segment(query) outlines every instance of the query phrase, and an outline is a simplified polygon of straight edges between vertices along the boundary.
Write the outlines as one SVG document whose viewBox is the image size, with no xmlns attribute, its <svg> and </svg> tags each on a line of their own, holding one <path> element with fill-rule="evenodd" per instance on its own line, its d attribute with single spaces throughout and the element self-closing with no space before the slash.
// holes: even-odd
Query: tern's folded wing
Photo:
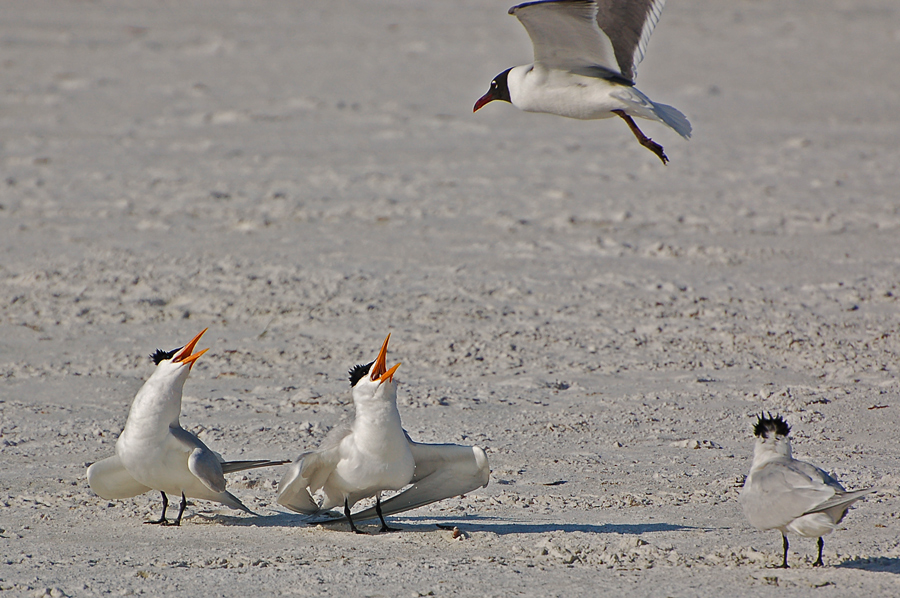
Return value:
<svg viewBox="0 0 900 598">
<path fill-rule="evenodd" d="M 835 508 L 839 509 L 848 507 L 853 503 L 867 495 L 877 490 L 873 488 L 866 489 L 850 492 L 839 492 L 832 497 L 803 514 L 828 511 Z"/>
<path fill-rule="evenodd" d="M 198 437 L 180 427 L 169 427 L 169 438 L 166 445 L 172 450 L 181 450 L 188 453 L 188 468 L 195 477 L 206 487 L 213 492 L 220 493 L 225 491 L 225 482 L 221 456 L 209 449 Z"/>
<path fill-rule="evenodd" d="M 298 513 L 311 514 L 319 512 L 319 505 L 313 500 L 310 490 L 314 492 L 322 488 L 336 465 L 336 449 L 305 453 L 289 466 L 288 471 L 279 483 L 277 502 L 283 506 Z"/>
<path fill-rule="evenodd" d="M 775 529 L 786 525 L 796 518 L 813 511 L 820 505 L 832 498 L 838 490 L 819 479 L 810 477 L 810 473 L 781 462 L 772 462 L 751 473 L 740 495 L 739 500 L 750 523 L 759 529 Z"/>
<path fill-rule="evenodd" d="M 489 483 L 490 470 L 485 452 L 480 447 L 449 444 L 421 444 L 410 441 L 410 448 L 416 463 L 416 467 L 411 487 L 381 503 L 382 513 L 386 515 L 396 514 L 448 498 L 461 495 L 485 486 Z M 354 519 L 369 519 L 378 516 L 374 508 L 370 508 L 353 515 Z"/>
<path fill-rule="evenodd" d="M 201 482 L 205 486 L 214 492 L 224 492 L 226 485 L 221 463 L 215 454 L 210 450 L 203 448 L 197 448 L 193 450 L 188 458 L 188 468 Z"/>
<path fill-rule="evenodd" d="M 117 455 L 116 455 L 90 465 L 87 471 L 87 477 L 90 487 L 98 496 L 108 499 L 120 499 L 132 497 L 149 491 L 152 489 L 136 481 L 127 471 Z"/>
</svg>

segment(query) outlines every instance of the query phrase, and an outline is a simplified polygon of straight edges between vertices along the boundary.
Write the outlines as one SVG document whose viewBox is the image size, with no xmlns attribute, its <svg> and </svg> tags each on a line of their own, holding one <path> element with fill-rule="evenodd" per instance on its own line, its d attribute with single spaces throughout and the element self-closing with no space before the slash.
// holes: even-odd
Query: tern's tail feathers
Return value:
<svg viewBox="0 0 900 598">
<path fill-rule="evenodd" d="M 238 472 L 251 469 L 274 466 L 285 464 L 291 462 L 287 460 L 247 460 L 245 461 L 230 461 L 221 463 L 222 470 L 224 474 Z"/>
<path fill-rule="evenodd" d="M 659 118 L 663 122 L 674 130 L 685 139 L 691 138 L 692 127 L 685 115 L 675 108 L 671 106 L 664 104 L 653 102 L 653 111 Z"/>
<path fill-rule="evenodd" d="M 129 498 L 149 491 L 152 489 L 137 482 L 125 468 L 118 456 L 114 455 L 91 465 L 87 471 L 87 480 L 93 492 L 104 499 L 118 499 Z"/>
<path fill-rule="evenodd" d="M 480 447 L 449 444 L 421 444 L 410 441 L 409 445 L 416 463 L 415 473 L 409 488 L 381 503 L 382 512 L 384 516 L 400 513 L 451 497 L 458 496 L 489 484 L 490 470 L 486 454 Z M 377 517 L 377 512 L 373 507 L 352 515 L 356 521 Z"/>
</svg>

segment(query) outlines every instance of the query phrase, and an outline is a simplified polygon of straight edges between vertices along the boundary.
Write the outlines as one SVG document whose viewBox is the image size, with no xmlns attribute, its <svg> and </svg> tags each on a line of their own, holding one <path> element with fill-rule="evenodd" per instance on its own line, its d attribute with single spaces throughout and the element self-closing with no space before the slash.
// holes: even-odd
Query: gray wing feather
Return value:
<svg viewBox="0 0 900 598">
<path fill-rule="evenodd" d="M 201 482 L 205 486 L 212 491 L 219 493 L 225 492 L 225 481 L 221 463 L 221 457 L 209 448 L 193 434 L 178 426 L 169 427 L 169 432 L 185 451 L 190 453 L 188 459 L 188 468 Z"/>
<path fill-rule="evenodd" d="M 866 495 L 877 491 L 873 488 L 866 489 L 844 493 L 842 492 L 837 494 L 804 514 L 834 510 L 845 509 Z M 840 523 L 840 516 L 835 520 Z"/>
<path fill-rule="evenodd" d="M 451 497 L 458 496 L 488 485 L 490 474 L 489 464 L 485 453 L 480 447 L 449 444 L 421 444 L 410 441 L 410 448 L 416 463 L 416 467 L 411 487 L 381 503 L 382 512 L 385 516 L 400 513 Z M 373 507 L 353 515 L 354 519 L 370 519 L 378 516 Z"/>
<path fill-rule="evenodd" d="M 100 497 L 108 499 L 118 499 L 129 498 L 149 491 L 152 489 L 137 482 L 125 468 L 118 456 L 116 455 L 94 463 L 88 468 L 86 475 L 92 491 Z"/>
<path fill-rule="evenodd" d="M 301 476 L 304 454 L 301 457 L 289 467 L 288 471 L 279 483 L 277 502 L 283 506 L 295 512 L 306 514 L 312 514 L 319 511 L 319 507 L 310 494 L 307 488 L 309 482 Z"/>
<path fill-rule="evenodd" d="M 845 488 L 834 478 L 830 474 L 818 467 L 808 462 L 792 459 L 789 466 L 794 470 L 808 476 L 811 480 L 820 482 L 834 489 L 838 492 L 846 492 Z"/>
<path fill-rule="evenodd" d="M 844 491 L 840 484 L 819 468 L 801 461 L 792 460 L 771 462 L 749 475 L 739 498 L 744 511 L 751 524 L 760 529 L 776 529 L 784 526 L 805 514 L 825 510 L 829 507 L 821 508 Z"/>
<path fill-rule="evenodd" d="M 188 469 L 208 488 L 214 492 L 225 492 L 226 483 L 225 485 L 224 473 L 219 460 L 215 454 L 207 448 L 197 448 L 193 450 L 188 458 Z"/>
<path fill-rule="evenodd" d="M 323 451 L 338 447 L 342 441 L 352 430 L 352 421 L 344 421 L 330 430 L 327 434 L 319 446 L 318 450 Z"/>
<path fill-rule="evenodd" d="M 329 431 L 318 450 L 301 454 L 290 467 L 279 483 L 277 502 L 290 510 L 304 514 L 314 514 L 320 512 L 320 507 L 313 498 L 310 490 L 314 493 L 323 487 L 336 466 L 338 459 L 338 449 L 341 442 L 351 431 L 350 423 L 346 422 Z"/>
<path fill-rule="evenodd" d="M 304 453 L 289 467 L 288 471 L 279 483 L 277 502 L 283 506 L 298 513 L 309 514 L 317 513 L 320 509 L 311 494 L 322 488 L 338 462 L 337 446 L 327 450 Z"/>
<path fill-rule="evenodd" d="M 287 460 L 279 460 L 275 461 L 271 460 L 248 460 L 244 461 L 239 461 L 221 462 L 221 467 L 224 474 L 227 474 L 251 469 L 274 466 L 285 464 L 291 462 Z"/>
<path fill-rule="evenodd" d="M 615 72 L 620 71 L 613 46 L 608 36 L 599 27 L 597 21 L 597 3 L 586 0 L 563 0 L 561 1 L 524 3 L 509 9 L 509 14 L 516 16 L 525 28 L 533 44 L 535 65 L 542 65 L 548 68 L 565 70 L 594 65 L 599 65 Z"/>
<path fill-rule="evenodd" d="M 616 60 L 622 75 L 633 81 L 636 77 L 637 67 L 644 57 L 651 35 L 659 19 L 666 0 L 598 0 L 597 22 L 599 27 L 609 38 L 614 50 Z"/>
<path fill-rule="evenodd" d="M 235 496 L 226 490 L 220 494 L 216 500 L 231 507 L 251 514 L 256 514 L 248 508 Z"/>
</svg>

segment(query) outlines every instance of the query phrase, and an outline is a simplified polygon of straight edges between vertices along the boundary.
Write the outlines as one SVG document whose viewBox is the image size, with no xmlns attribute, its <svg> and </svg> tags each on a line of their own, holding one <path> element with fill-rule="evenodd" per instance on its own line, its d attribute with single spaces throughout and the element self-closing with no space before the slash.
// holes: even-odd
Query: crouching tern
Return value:
<svg viewBox="0 0 900 598">
<path fill-rule="evenodd" d="M 833 531 L 842 520 L 853 503 L 876 490 L 872 488 L 847 492 L 840 483 L 823 470 L 811 464 L 793 458 L 789 436 L 790 428 L 782 417 L 760 414 L 753 433 L 757 437 L 751 469 L 738 499 L 751 525 L 761 530 L 777 529 L 782 533 L 784 554 L 781 568 L 787 568 L 788 542 L 786 533 L 791 532 L 807 537 L 818 537 L 818 557 L 812 566 L 822 566 L 823 536 Z"/>
<path fill-rule="evenodd" d="M 636 88 L 634 81 L 638 65 L 644 57 L 651 34 L 661 14 L 665 0 L 549 0 L 519 4 L 509 9 L 509 14 L 516 16 L 525 28 L 533 44 L 534 63 L 505 70 L 492 80 L 488 92 L 475 103 L 473 113 L 494 100 L 505 101 L 526 112 L 538 112 L 585 120 L 619 117 L 625 121 L 641 145 L 655 153 L 665 163 L 669 162 L 662 146 L 654 142 L 639 129 L 632 117 L 662 122 L 686 139 L 690 138 L 692 128 L 686 117 L 674 107 L 654 102 Z"/>
<path fill-rule="evenodd" d="M 162 493 L 163 509 L 160 519 L 144 523 L 179 526 L 187 503 L 186 497 L 215 501 L 246 512 L 252 513 L 239 499 L 226 490 L 224 474 L 287 463 L 287 461 L 258 460 L 226 462 L 195 436 L 181 427 L 179 420 L 181 410 L 183 387 L 193 365 L 208 349 L 192 353 L 206 328 L 183 347 L 170 351 L 157 350 L 151 357 L 157 368 L 135 397 L 123 430 L 117 441 L 115 455 L 91 465 L 86 472 L 89 485 L 96 494 L 107 499 L 129 498 L 152 490 L 158 490 Z M 168 494 L 181 495 L 181 504 L 176 519 L 169 521 L 166 517 Z"/>
<path fill-rule="evenodd" d="M 298 513 L 318 514 L 340 505 L 352 531 L 361 533 L 353 522 L 378 517 L 382 523 L 381 532 L 394 531 L 386 523 L 385 516 L 399 513 L 451 497 L 461 495 L 488 484 L 490 472 L 485 452 L 479 447 L 450 444 L 424 444 L 413 442 L 402 427 L 396 400 L 396 385 L 392 379 L 400 363 L 386 369 L 386 352 L 391 335 L 387 336 L 375 361 L 366 365 L 358 365 L 349 371 L 355 415 L 351 423 L 331 431 L 317 450 L 300 455 L 279 484 L 278 503 Z M 373 496 L 376 500 L 375 506 L 353 515 L 350 509 L 357 501 Z M 409 488 L 381 502 L 382 491 L 401 489 L 410 484 Z M 312 496 L 321 491 L 322 497 L 318 503 Z M 337 521 L 341 519 L 329 518 L 322 521 Z"/>
</svg>

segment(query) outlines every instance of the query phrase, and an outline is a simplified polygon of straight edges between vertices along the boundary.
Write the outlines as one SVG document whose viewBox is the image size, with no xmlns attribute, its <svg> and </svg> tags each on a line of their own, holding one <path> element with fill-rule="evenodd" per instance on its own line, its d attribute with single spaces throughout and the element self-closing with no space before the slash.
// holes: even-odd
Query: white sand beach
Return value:
<svg viewBox="0 0 900 598">
<path fill-rule="evenodd" d="M 640 146 L 620 119 L 584 122 L 519 111 L 499 101 L 471 113 L 494 74 L 533 59 L 528 35 L 500 0 L 257 0 L 4 0 L 0 22 L 0 596 L 567 596 L 898 596 L 900 589 L 900 6 L 896 0 L 669 0 L 637 76 L 641 91 L 684 112 L 695 127 L 690 142 L 658 123 L 639 121 L 644 132 L 665 147 L 668 165 Z M 493 473 L 487 488 L 389 518 L 399 533 L 351 534 L 347 525 L 313 526 L 274 503 L 281 467 L 230 475 L 229 487 L 257 516 L 197 499 L 178 528 L 141 524 L 160 515 L 158 492 L 123 500 L 101 500 L 86 485 L 86 465 L 111 455 L 133 397 L 154 368 L 148 354 L 181 346 L 207 326 L 200 358 L 186 384 L 181 424 L 228 459 L 294 459 L 352 413 L 347 370 L 372 359 L 389 331 L 403 424 L 414 440 L 481 445 Z M 794 454 L 831 472 L 849 489 L 876 487 L 825 540 L 824 567 L 814 569 L 815 539 L 791 537 L 790 569 L 780 570 L 781 537 L 749 526 L 736 499 L 752 457 L 754 416 L 762 411 L 782 414 L 792 426 Z"/>
</svg>

